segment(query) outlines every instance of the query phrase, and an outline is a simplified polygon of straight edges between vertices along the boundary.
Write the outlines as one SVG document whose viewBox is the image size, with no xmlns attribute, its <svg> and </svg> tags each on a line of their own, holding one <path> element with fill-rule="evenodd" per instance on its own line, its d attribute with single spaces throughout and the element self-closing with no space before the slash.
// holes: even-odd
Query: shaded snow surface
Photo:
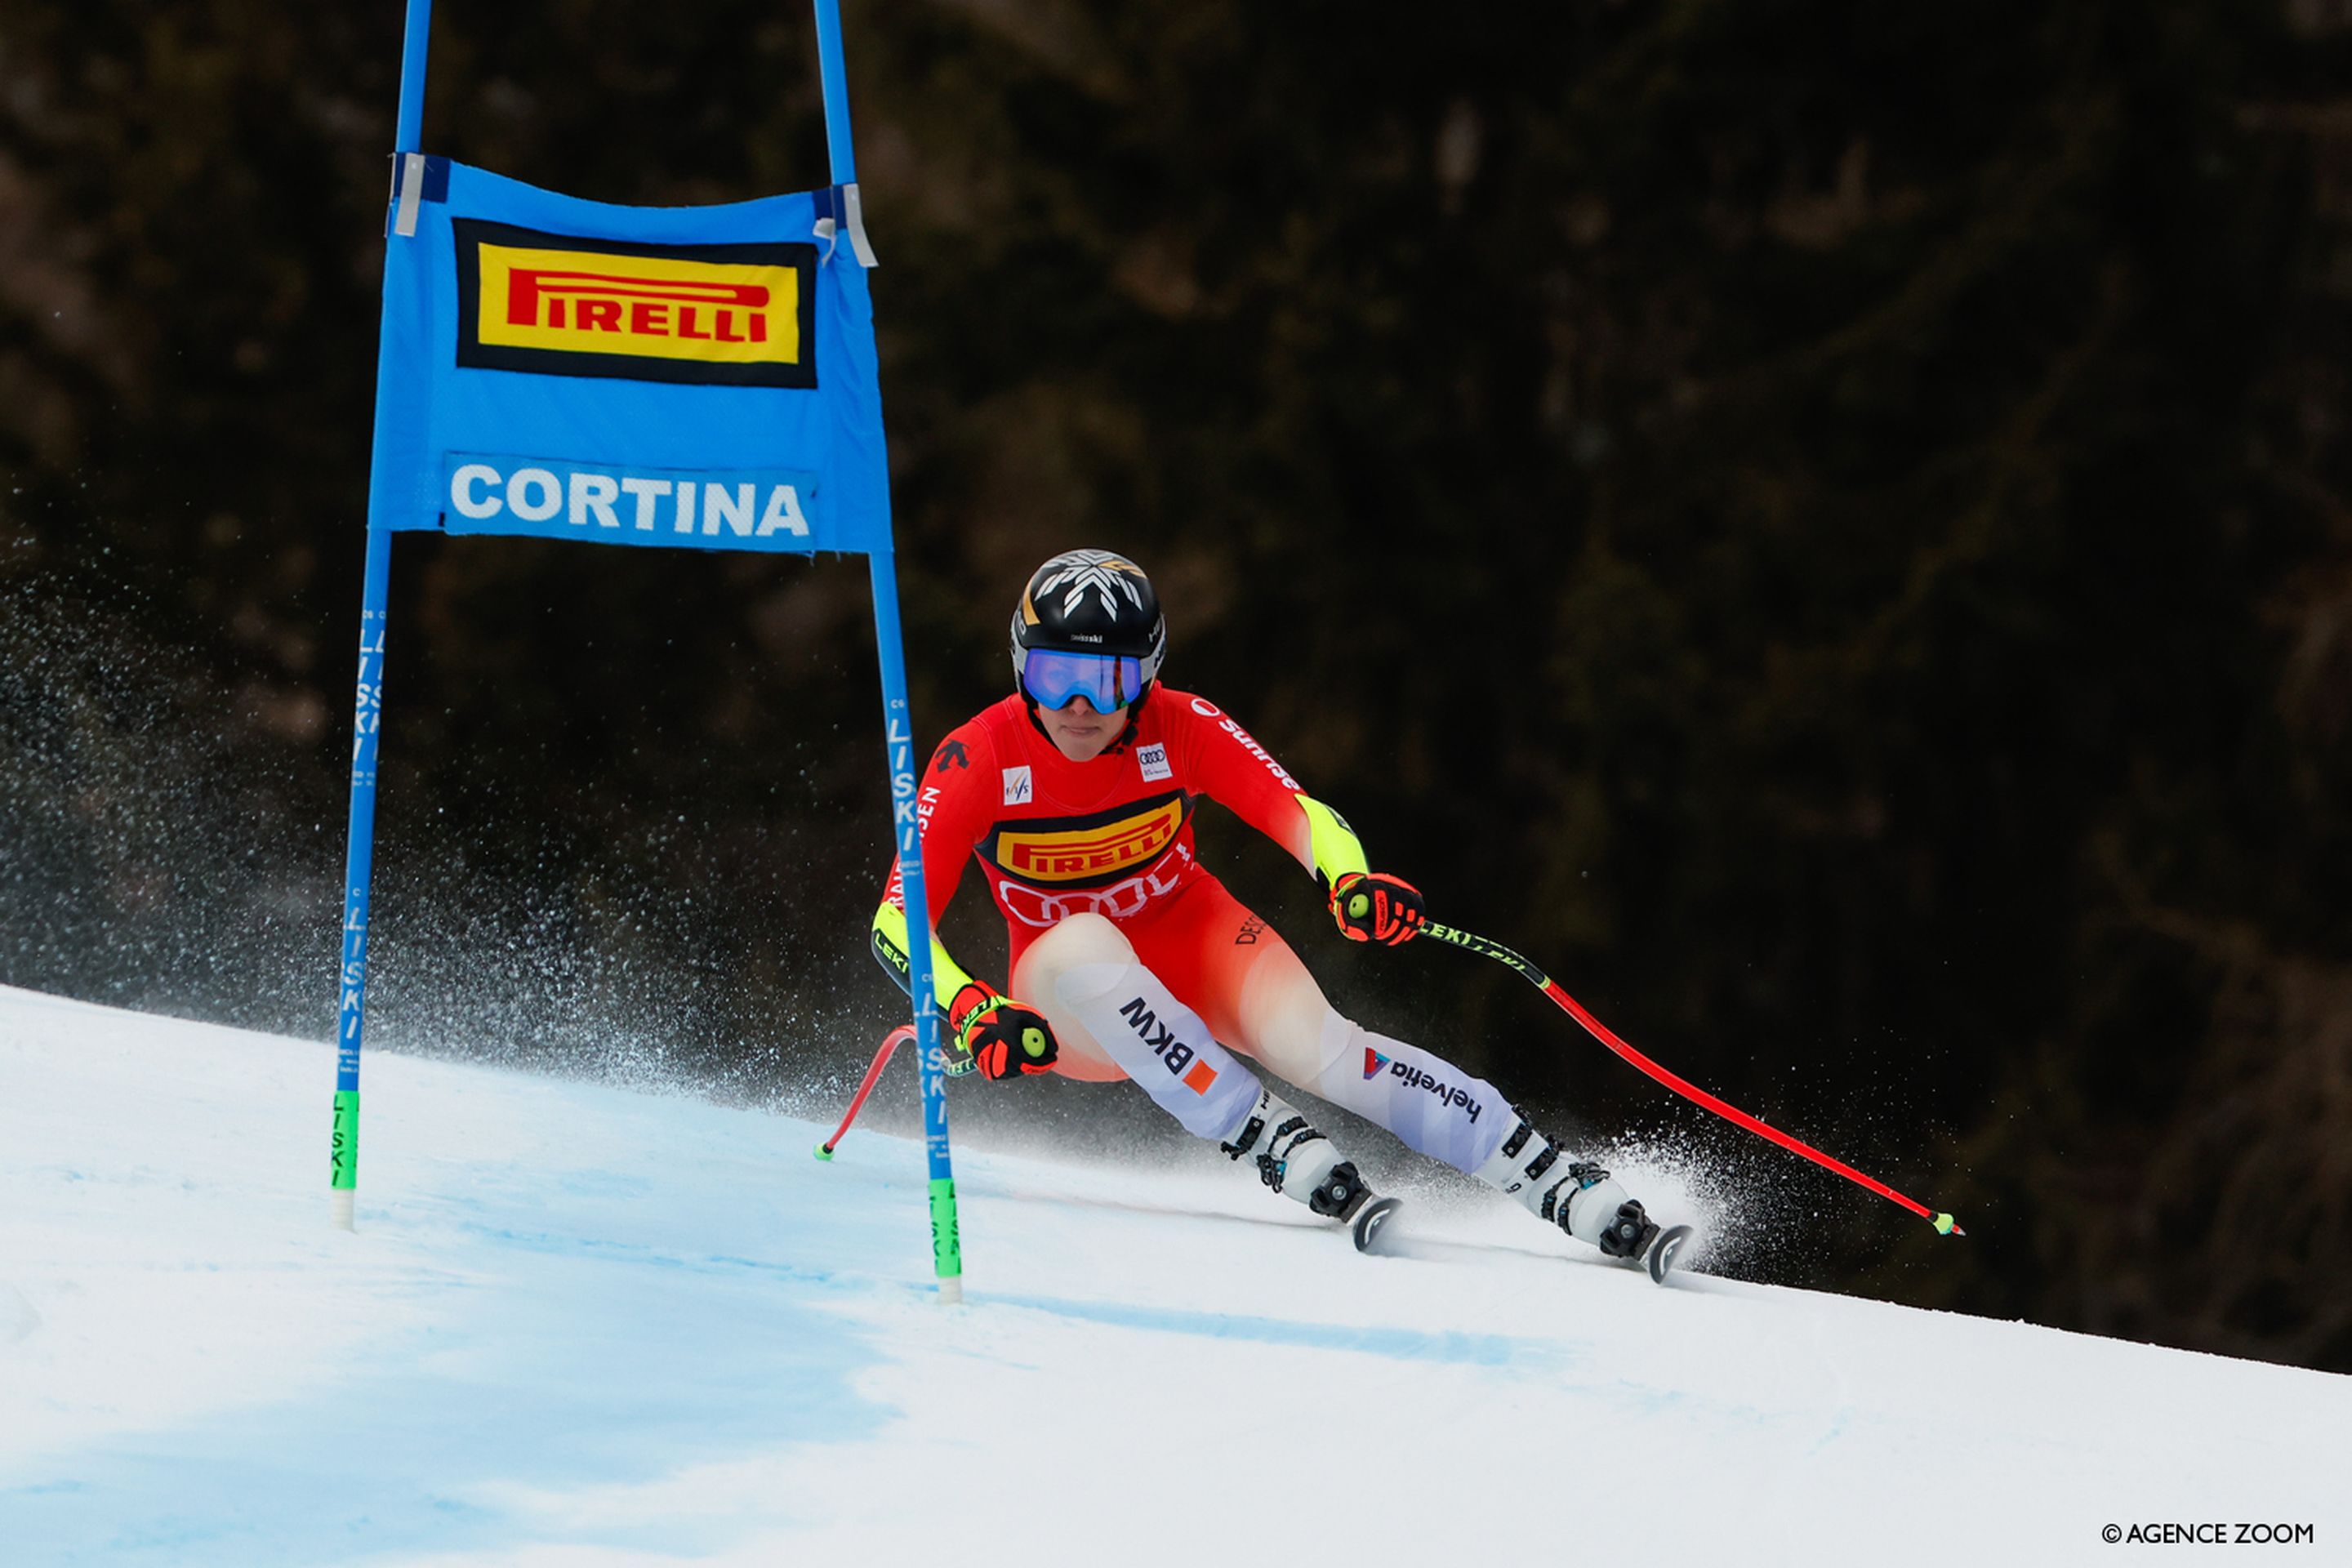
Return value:
<svg viewBox="0 0 2352 1568">
<path fill-rule="evenodd" d="M 367 1063 L 359 1232 L 331 1229 L 324 1174 L 332 1059 L 327 1047 L 0 990 L 0 1563 L 528 1565 L 1020 1563 L 1551 1564 L 2115 1563 L 2151 1549 L 2101 1542 L 2107 1522 L 2308 1522 L 2317 1539 L 2264 1558 L 2352 1562 L 2352 1379 L 1819 1294 L 1695 1278 L 1668 1289 L 1554 1241 L 1511 1208 L 1422 1206 L 1410 1257 L 1370 1259 L 1220 1163 L 1113 1172 L 965 1149 L 959 1159 L 971 1300 L 951 1310 L 932 1300 L 920 1148 L 864 1132 L 820 1165 L 811 1124 L 703 1103 L 383 1054 Z"/>
</svg>

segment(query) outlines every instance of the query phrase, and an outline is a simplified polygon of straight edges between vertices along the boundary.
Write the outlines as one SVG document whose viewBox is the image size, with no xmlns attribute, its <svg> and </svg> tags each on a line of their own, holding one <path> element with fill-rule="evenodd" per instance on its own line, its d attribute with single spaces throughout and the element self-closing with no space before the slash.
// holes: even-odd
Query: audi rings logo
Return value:
<svg viewBox="0 0 2352 1568">
<path fill-rule="evenodd" d="M 996 879 L 997 900 L 1011 917 L 1038 929 L 1049 929 L 1075 913 L 1097 913 L 1115 921 L 1133 917 L 1154 899 L 1173 891 L 1192 864 L 1190 847 L 1180 842 L 1153 869 L 1103 889 L 1048 892 L 1003 876 Z"/>
</svg>

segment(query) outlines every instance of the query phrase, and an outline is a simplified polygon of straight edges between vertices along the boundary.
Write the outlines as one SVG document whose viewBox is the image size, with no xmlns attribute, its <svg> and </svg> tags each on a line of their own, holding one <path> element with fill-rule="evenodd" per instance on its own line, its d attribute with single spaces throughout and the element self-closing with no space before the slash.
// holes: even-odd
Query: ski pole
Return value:
<svg viewBox="0 0 2352 1568">
<path fill-rule="evenodd" d="M 1672 1073 L 1627 1044 L 1528 959 L 1491 940 L 1431 921 L 1422 928 L 1424 934 L 1501 962 L 1517 971 L 1575 1019 L 1593 1037 L 1654 1079 L 1706 1109 L 1866 1188 L 1929 1220 L 1940 1235 L 1966 1235 L 1950 1214 L 1931 1211 L 1927 1206 L 1737 1108 Z"/>
<path fill-rule="evenodd" d="M 898 1046 L 914 1038 L 915 1031 L 911 1023 L 893 1028 L 885 1037 L 834 1134 L 815 1148 L 814 1154 L 818 1160 L 830 1160 L 838 1142 L 848 1131 Z M 941 1070 L 949 1078 L 962 1077 L 977 1069 L 977 1062 L 967 1049 L 950 1041 L 940 1047 Z"/>
<path fill-rule="evenodd" d="M 851 1126 L 898 1046 L 915 1037 L 914 1026 L 910 1023 L 899 1025 L 886 1036 L 834 1133 L 814 1149 L 814 1157 L 822 1161 L 830 1161 L 837 1145 Z"/>
</svg>

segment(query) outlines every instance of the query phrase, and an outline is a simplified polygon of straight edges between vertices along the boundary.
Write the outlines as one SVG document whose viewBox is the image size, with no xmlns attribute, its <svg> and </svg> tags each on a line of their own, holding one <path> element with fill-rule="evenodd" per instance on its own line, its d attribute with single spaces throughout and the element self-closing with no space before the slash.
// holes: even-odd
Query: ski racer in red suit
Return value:
<svg viewBox="0 0 2352 1568">
<path fill-rule="evenodd" d="M 936 999 L 956 1042 L 992 1079 L 1051 1071 L 1087 1080 L 1131 1079 L 1181 1124 L 1318 1215 L 1352 1221 L 1370 1196 L 1353 1164 L 1242 1060 L 1381 1125 L 1411 1147 L 1513 1195 L 1537 1215 L 1614 1257 L 1641 1258 L 1659 1228 L 1603 1169 L 1567 1158 L 1487 1084 L 1417 1046 L 1370 1032 L 1338 1014 L 1287 943 L 1202 868 L 1194 855 L 1192 815 L 1202 798 L 1218 800 L 1318 876 L 1339 929 L 1351 940 L 1397 945 L 1413 938 L 1424 919 L 1421 894 L 1402 879 L 1370 870 L 1360 842 L 1338 813 L 1311 796 L 1234 721 L 1210 700 L 1159 684 L 1167 633 L 1155 593 L 1141 570 L 1118 554 L 1086 549 L 1054 557 L 1032 576 L 1012 622 L 1016 691 L 956 729 L 936 751 L 919 784 L 918 807 L 932 930 L 973 863 L 1011 930 L 1010 989 L 1001 993 L 974 979 L 933 939 Z M 872 926 L 877 954 L 903 987 L 909 971 L 903 892 L 895 864 Z"/>
</svg>

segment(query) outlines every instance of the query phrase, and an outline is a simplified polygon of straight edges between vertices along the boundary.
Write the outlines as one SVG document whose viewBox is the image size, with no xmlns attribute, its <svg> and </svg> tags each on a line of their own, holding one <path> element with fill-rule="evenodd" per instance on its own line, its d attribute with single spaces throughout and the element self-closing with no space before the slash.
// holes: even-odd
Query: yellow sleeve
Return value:
<svg viewBox="0 0 2352 1568">
<path fill-rule="evenodd" d="M 1307 818 L 1312 868 L 1328 893 L 1345 876 L 1368 872 L 1369 863 L 1360 840 L 1338 812 L 1303 793 L 1294 796 Z"/>
<path fill-rule="evenodd" d="M 911 989 L 911 963 L 908 952 L 908 934 L 905 913 L 898 905 L 886 900 L 877 909 L 872 921 L 871 940 L 875 955 L 903 989 Z M 931 937 L 934 1003 L 944 1018 L 950 1000 L 965 986 L 976 982 L 952 957 L 934 931 Z"/>
</svg>

